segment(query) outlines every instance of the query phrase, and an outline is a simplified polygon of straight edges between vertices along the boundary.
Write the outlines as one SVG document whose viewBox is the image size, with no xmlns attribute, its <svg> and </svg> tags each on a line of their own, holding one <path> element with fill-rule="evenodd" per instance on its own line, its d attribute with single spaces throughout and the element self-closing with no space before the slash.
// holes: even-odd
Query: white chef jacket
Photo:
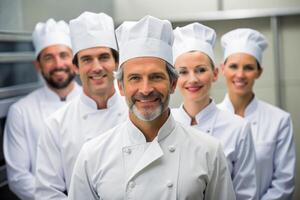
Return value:
<svg viewBox="0 0 300 200">
<path fill-rule="evenodd" d="M 34 199 L 35 177 L 37 144 L 39 136 L 45 129 L 45 119 L 52 113 L 80 94 L 82 90 L 80 86 L 75 82 L 75 86 L 66 99 L 66 101 L 61 101 L 58 95 L 46 86 L 38 89 L 29 94 L 12 105 L 9 110 L 5 127 L 4 136 L 4 154 L 6 162 L 7 176 L 10 189 L 20 198 L 27 200 Z"/>
<path fill-rule="evenodd" d="M 240 117 L 225 111 L 219 110 L 213 100 L 212 102 L 196 115 L 197 125 L 192 126 L 218 139 L 222 143 L 224 152 L 227 159 L 229 171 L 230 171 L 237 200 L 256 199 L 256 175 L 255 154 L 251 132 L 251 127 L 247 122 Z M 171 110 L 175 120 L 187 125 L 191 125 L 191 117 L 187 114 L 182 105 L 178 108 Z"/>
<path fill-rule="evenodd" d="M 251 124 L 256 156 L 258 188 L 259 196 L 261 200 L 269 200 L 273 199 L 288 200 L 292 199 L 292 195 L 294 190 L 295 164 L 295 147 L 293 139 L 293 129 L 290 114 L 280 109 L 265 102 L 261 101 L 254 97 L 254 98 L 247 107 L 245 111 L 245 117 Z M 234 113 L 234 109 L 228 95 L 226 95 L 224 100 L 218 105 L 220 109 L 228 110 Z"/>
<path fill-rule="evenodd" d="M 81 95 L 64 107 L 52 115 L 47 122 L 47 132 L 43 135 L 40 138 L 38 146 L 36 178 L 36 191 L 35 195 L 36 199 L 51 199 L 55 200 L 67 198 L 66 192 L 69 190 L 70 181 L 75 161 L 82 146 L 85 142 L 103 133 L 109 129 L 126 120 L 128 116 L 128 107 L 126 104 L 125 99 L 116 93 L 108 100 L 106 109 L 97 109 L 97 103 L 83 93 Z"/>
<path fill-rule="evenodd" d="M 105 134 L 86 143 L 83 147 L 76 162 L 72 177 L 70 190 L 69 199 L 74 200 L 110 199 L 117 200 L 129 199 L 138 200 L 173 200 L 178 199 L 182 200 L 186 199 L 193 200 L 199 199 L 214 200 L 234 200 L 235 196 L 225 157 L 220 143 L 216 139 L 188 126 L 176 122 L 171 115 L 160 129 L 157 137 L 151 142 L 147 143 L 145 138 L 141 131 L 129 120 L 112 129 Z"/>
</svg>

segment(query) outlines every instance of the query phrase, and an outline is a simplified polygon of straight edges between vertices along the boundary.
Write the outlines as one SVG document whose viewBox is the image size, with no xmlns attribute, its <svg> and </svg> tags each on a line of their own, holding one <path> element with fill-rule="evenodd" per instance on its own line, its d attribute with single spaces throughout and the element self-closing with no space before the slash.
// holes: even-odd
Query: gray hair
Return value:
<svg viewBox="0 0 300 200">
<path fill-rule="evenodd" d="M 169 74 L 170 82 L 171 84 L 175 82 L 178 78 L 178 74 L 174 67 L 170 64 L 167 62 L 166 61 L 166 65 L 168 76 Z M 124 76 L 124 72 L 123 67 L 119 66 L 117 71 L 114 73 L 114 77 L 120 82 L 123 83 Z"/>
</svg>

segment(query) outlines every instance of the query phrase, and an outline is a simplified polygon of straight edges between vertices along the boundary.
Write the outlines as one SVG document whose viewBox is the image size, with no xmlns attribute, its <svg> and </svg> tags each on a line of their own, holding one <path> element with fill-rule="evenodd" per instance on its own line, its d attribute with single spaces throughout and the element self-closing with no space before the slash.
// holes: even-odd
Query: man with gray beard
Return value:
<svg viewBox="0 0 300 200">
<path fill-rule="evenodd" d="M 45 121 L 48 116 L 60 108 L 72 99 L 81 93 L 81 88 L 74 80 L 76 69 L 72 63 L 72 55 L 71 44 L 68 25 L 63 21 L 57 22 L 50 18 L 46 23 L 38 23 L 33 33 L 33 42 L 35 49 L 36 60 L 34 62 L 35 67 L 42 75 L 45 81 L 45 86 L 34 91 L 11 106 L 9 110 L 4 133 L 4 152 L 6 163 L 8 181 L 10 189 L 21 199 L 29 200 L 34 199 L 37 143 L 39 136 L 42 135 L 45 129 Z"/>
<path fill-rule="evenodd" d="M 100 136 L 85 143 L 79 154 L 73 171 L 69 195 L 70 200 L 87 200 L 110 199 L 119 200 L 123 199 L 146 200 L 172 200 L 177 199 L 204 200 L 234 200 L 235 196 L 225 157 L 220 143 L 210 136 L 195 129 L 176 122 L 173 118 L 168 107 L 170 95 L 174 92 L 177 80 L 177 74 L 172 65 L 172 49 L 173 35 L 171 23 L 165 20 L 161 20 L 147 15 L 139 21 L 129 25 L 124 23 L 116 31 L 120 53 L 120 64 L 116 75 L 121 95 L 125 96 L 129 109 L 129 120 L 119 125 Z"/>
</svg>

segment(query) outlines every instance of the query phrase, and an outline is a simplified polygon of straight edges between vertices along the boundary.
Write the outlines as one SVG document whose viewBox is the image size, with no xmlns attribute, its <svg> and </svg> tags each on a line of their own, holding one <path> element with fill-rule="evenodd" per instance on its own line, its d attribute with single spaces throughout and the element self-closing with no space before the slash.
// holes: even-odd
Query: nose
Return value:
<svg viewBox="0 0 300 200">
<path fill-rule="evenodd" d="M 199 81 L 198 80 L 196 74 L 194 72 L 190 72 L 192 73 L 189 73 L 189 81 L 194 83 L 195 82 Z"/>
<path fill-rule="evenodd" d="M 56 56 L 55 59 L 55 64 L 57 67 L 61 67 L 64 66 L 64 61 L 58 56 Z"/>
<path fill-rule="evenodd" d="M 101 62 L 100 62 L 96 59 L 94 59 L 92 66 L 93 64 L 92 69 L 92 71 L 96 72 L 100 72 L 100 71 L 104 70 L 104 68 Z"/>
<path fill-rule="evenodd" d="M 143 95 L 149 95 L 152 91 L 153 93 L 154 89 L 151 84 L 148 80 L 144 80 L 141 84 L 140 91 Z"/>
<path fill-rule="evenodd" d="M 240 69 L 238 70 L 236 75 L 238 76 L 236 77 L 244 77 L 244 70 L 242 69 Z"/>
</svg>

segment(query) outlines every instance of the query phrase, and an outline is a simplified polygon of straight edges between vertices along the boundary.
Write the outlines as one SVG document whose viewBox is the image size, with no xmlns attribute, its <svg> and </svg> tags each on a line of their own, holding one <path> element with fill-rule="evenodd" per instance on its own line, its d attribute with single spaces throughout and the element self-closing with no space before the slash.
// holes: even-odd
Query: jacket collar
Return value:
<svg viewBox="0 0 300 200">
<path fill-rule="evenodd" d="M 255 95 L 250 103 L 247 106 L 245 112 L 245 117 L 251 115 L 256 109 L 258 105 L 258 100 Z M 226 94 L 224 99 L 222 103 L 228 110 L 229 108 L 229 111 L 233 113 L 235 112 L 234 109 L 233 105 L 230 99 L 228 94 Z"/>
<path fill-rule="evenodd" d="M 83 91 L 80 96 L 80 101 L 82 106 L 80 107 L 81 109 L 81 117 L 84 117 L 90 114 L 97 112 L 105 112 L 109 109 L 110 109 L 115 105 L 117 104 L 119 98 L 120 98 L 118 94 L 115 92 L 108 100 L 107 104 L 107 108 L 105 109 L 97 109 L 97 105 L 95 101 L 84 93 Z"/>
<path fill-rule="evenodd" d="M 130 119 L 129 118 L 127 123 L 128 131 L 127 130 L 128 137 L 128 141 L 126 142 L 125 143 L 126 146 L 130 146 L 146 143 L 146 139 L 143 133 L 132 123 Z M 159 142 L 170 135 L 170 134 L 175 128 L 175 121 L 172 115 L 170 114 L 167 120 L 160 129 L 158 133 L 158 134 L 154 140 Z"/>
<path fill-rule="evenodd" d="M 51 102 L 55 101 L 59 101 L 59 102 L 61 101 L 60 98 L 57 93 L 56 93 L 52 90 L 46 85 L 43 88 L 43 89 L 46 101 L 51 101 Z M 66 101 L 70 101 L 71 100 L 75 97 L 78 96 L 79 93 L 81 93 L 81 86 L 78 85 L 77 82 L 74 82 L 74 87 L 72 91 L 67 95 Z"/>
</svg>

